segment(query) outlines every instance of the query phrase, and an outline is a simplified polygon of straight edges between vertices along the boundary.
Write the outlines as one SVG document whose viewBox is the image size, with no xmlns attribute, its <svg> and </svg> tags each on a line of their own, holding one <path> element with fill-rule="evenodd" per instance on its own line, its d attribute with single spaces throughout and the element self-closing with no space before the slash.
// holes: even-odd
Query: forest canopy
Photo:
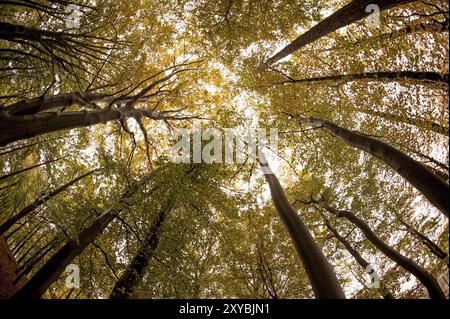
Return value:
<svg viewBox="0 0 450 319">
<path fill-rule="evenodd" d="M 449 56 L 449 1 L 377 0 L 278 0 L 270 1 L 248 0 L 70 0 L 0 1 L 0 299 L 157 299 L 161 298 L 356 299 L 448 298 L 449 138 L 448 82 Z"/>
</svg>

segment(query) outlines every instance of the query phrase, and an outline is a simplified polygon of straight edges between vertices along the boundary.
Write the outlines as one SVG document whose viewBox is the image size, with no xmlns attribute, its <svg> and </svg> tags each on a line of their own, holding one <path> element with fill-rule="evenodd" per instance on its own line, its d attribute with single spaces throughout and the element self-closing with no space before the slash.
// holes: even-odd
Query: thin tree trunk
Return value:
<svg viewBox="0 0 450 319">
<path fill-rule="evenodd" d="M 2 176 L 0 177 L 0 181 L 22 173 L 44 165 L 52 163 L 61 159 L 62 158 L 58 158 L 58 159 L 51 160 L 41 163 L 13 172 L 10 173 Z"/>
<path fill-rule="evenodd" d="M 389 258 L 403 268 L 415 276 L 427 289 L 430 297 L 434 299 L 444 299 L 446 298 L 436 279 L 427 271 L 425 269 L 390 246 L 378 237 L 371 229 L 369 225 L 349 211 L 338 210 L 330 206 L 326 203 L 322 202 L 326 210 L 337 217 L 340 218 L 344 217 L 360 229 L 368 240 L 378 249 Z"/>
<path fill-rule="evenodd" d="M 167 214 L 169 213 L 170 209 L 165 208 L 160 211 L 149 230 L 137 253 L 120 278 L 116 283 L 110 295 L 109 299 L 131 299 L 135 290 L 142 280 L 149 263 L 155 252 L 159 244 L 162 227 Z"/>
<path fill-rule="evenodd" d="M 322 129 L 337 137 L 345 143 L 365 151 L 382 161 L 393 169 L 403 177 L 426 197 L 430 202 L 433 205 L 449 218 L 449 185 L 439 177 L 434 174 L 426 167 L 395 148 L 387 144 L 363 134 L 346 129 L 326 120 L 311 117 L 310 122 L 315 125 L 323 127 Z"/>
<path fill-rule="evenodd" d="M 301 219 L 298 214 L 289 203 L 282 187 L 276 176 L 271 171 L 265 159 L 260 164 L 270 189 L 273 202 L 281 219 L 288 231 L 307 274 L 316 298 L 321 299 L 344 299 L 345 295 L 333 269 L 332 265 L 328 261 L 310 233 L 307 227 Z"/>
<path fill-rule="evenodd" d="M 423 129 L 428 130 L 444 135 L 448 137 L 449 133 L 449 127 L 447 126 L 441 125 L 435 122 L 423 119 L 417 118 L 412 118 L 395 114 L 388 113 L 376 111 L 365 109 L 360 109 L 356 109 L 356 111 L 366 114 L 380 117 L 390 121 L 399 122 L 411 125 Z"/>
<path fill-rule="evenodd" d="M 440 247 L 424 234 L 403 219 L 399 214 L 395 213 L 394 213 L 399 222 L 406 227 L 408 232 L 417 237 L 430 251 L 432 253 L 438 258 L 443 260 L 447 259 L 448 256 Z"/>
<path fill-rule="evenodd" d="M 35 200 L 35 201 L 24 208 L 18 213 L 13 216 L 4 223 L 0 225 L 0 236 L 10 229 L 14 224 L 24 217 L 35 211 L 41 205 L 54 197 L 60 193 L 80 180 L 98 171 L 98 169 L 86 173 L 59 187 L 52 191 L 47 193 Z"/>
<path fill-rule="evenodd" d="M 85 248 L 95 241 L 104 230 L 126 206 L 126 200 L 133 196 L 135 192 L 149 180 L 153 174 L 152 172 L 138 182 L 133 184 L 120 198 L 118 202 L 109 210 L 95 219 L 93 223 L 82 231 L 75 239 L 71 239 L 42 266 L 36 273 L 12 298 L 17 299 L 39 299 L 52 283 L 58 279 L 60 275 L 71 262 L 79 255 L 83 252 Z"/>
<path fill-rule="evenodd" d="M 331 15 L 319 23 L 299 37 L 268 60 L 268 63 L 274 63 L 300 49 L 308 44 L 313 42 L 341 28 L 351 24 L 368 16 L 372 13 L 365 10 L 370 5 L 377 5 L 380 11 L 380 12 L 387 9 L 414 1 L 415 0 L 354 0 Z"/>
<path fill-rule="evenodd" d="M 358 80 L 395 80 L 397 81 L 407 79 L 411 80 L 415 80 L 427 82 L 431 82 L 442 83 L 448 86 L 448 74 L 443 74 L 435 72 L 427 72 L 405 71 L 388 71 L 384 72 L 370 72 L 353 74 L 343 75 L 335 75 L 319 77 L 300 79 L 290 79 L 281 83 L 309 83 L 329 81 L 346 81 L 346 82 Z"/>
<path fill-rule="evenodd" d="M 368 268 L 371 264 L 364 259 L 355 248 L 353 248 L 349 241 L 340 235 L 337 230 L 333 227 L 331 225 L 327 220 L 326 225 L 328 229 L 332 232 L 334 236 L 338 241 L 342 243 L 347 250 L 354 258 L 363 269 L 370 275 Z M 377 289 L 380 295 L 385 299 L 395 299 L 395 298 L 387 287 L 380 283 L 380 287 Z"/>
</svg>

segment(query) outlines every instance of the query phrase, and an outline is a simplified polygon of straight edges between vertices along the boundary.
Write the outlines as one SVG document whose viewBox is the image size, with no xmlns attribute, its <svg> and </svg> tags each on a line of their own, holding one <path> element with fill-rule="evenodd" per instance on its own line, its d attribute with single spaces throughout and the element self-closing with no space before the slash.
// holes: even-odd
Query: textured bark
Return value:
<svg viewBox="0 0 450 319">
<path fill-rule="evenodd" d="M 301 219 L 298 214 L 289 203 L 282 187 L 276 176 L 272 174 L 265 173 L 265 178 L 270 188 L 272 199 L 279 215 L 288 231 L 307 274 L 316 298 L 321 299 L 344 299 L 345 295 L 333 269 L 332 265 L 328 261 L 310 233 L 307 227 Z M 269 166 L 261 163 L 261 164 L 262 168 Z"/>
<path fill-rule="evenodd" d="M 449 185 L 439 177 L 434 174 L 426 167 L 395 148 L 378 140 L 363 134 L 343 128 L 331 122 L 317 118 L 311 118 L 310 122 L 315 125 L 322 127 L 322 129 L 337 137 L 348 145 L 361 149 L 382 161 L 393 169 L 424 195 L 435 207 L 448 217 L 449 215 Z"/>
<path fill-rule="evenodd" d="M 330 225 L 330 224 L 327 220 L 326 224 L 327 228 L 332 232 L 334 236 L 338 241 L 342 243 L 347 250 L 354 258 L 363 269 L 367 272 L 368 272 L 368 268 L 371 264 L 364 259 L 355 248 L 353 248 L 349 241 L 340 235 L 336 229 Z M 380 295 L 385 299 L 395 299 L 395 298 L 387 287 L 380 283 L 380 287 L 377 289 Z"/>
<path fill-rule="evenodd" d="M 447 136 L 449 135 L 449 127 L 447 126 L 441 125 L 435 122 L 423 119 L 417 118 L 412 118 L 395 114 L 388 113 L 384 112 L 375 111 L 362 109 L 355 109 L 359 112 L 366 114 L 380 117 L 390 121 L 399 122 L 407 124 L 423 129 L 428 130 Z"/>
<path fill-rule="evenodd" d="M 434 299 L 444 299 L 446 298 L 436 279 L 427 271 L 425 269 L 390 246 L 378 237 L 371 229 L 368 224 L 349 211 L 343 210 L 338 210 L 328 205 L 327 203 L 323 202 L 324 208 L 329 212 L 339 218 L 345 218 L 359 228 L 370 242 L 385 255 L 400 266 L 415 276 L 427 289 L 430 297 Z"/>
<path fill-rule="evenodd" d="M 131 299 L 135 290 L 141 282 L 144 276 L 146 270 L 159 244 L 162 227 L 167 214 L 169 213 L 170 209 L 162 209 L 157 216 L 149 230 L 137 253 L 120 278 L 116 283 L 110 295 L 110 299 Z"/>
<path fill-rule="evenodd" d="M 41 298 L 42 294 L 46 291 L 51 284 L 58 279 L 60 275 L 73 260 L 75 258 L 82 253 L 84 249 L 96 240 L 103 231 L 123 209 L 123 206 L 126 206 L 126 200 L 133 196 L 137 190 L 149 180 L 153 174 L 152 172 L 138 182 L 133 184 L 120 198 L 118 202 L 113 207 L 103 214 L 96 218 L 94 222 L 80 233 L 75 239 L 71 239 L 48 260 L 36 273 L 12 298 L 17 299 L 36 299 Z"/>
<path fill-rule="evenodd" d="M 405 79 L 422 81 L 427 82 L 444 83 L 442 84 L 448 85 L 448 74 L 442 74 L 435 72 L 427 72 L 405 71 L 390 71 L 388 72 L 370 72 L 353 74 L 343 75 L 335 75 L 311 78 L 299 79 L 294 79 L 288 80 L 283 83 L 310 83 L 328 81 L 344 81 L 367 80 L 396 80 L 396 81 Z"/>
<path fill-rule="evenodd" d="M 4 223 L 0 225 L 0 236 L 10 229 L 14 224 L 24 217 L 31 213 L 35 212 L 38 207 L 50 199 L 54 197 L 60 193 L 80 180 L 92 174 L 99 170 L 94 170 L 82 175 L 59 187 L 52 191 L 47 193 L 35 200 L 35 201 L 24 208 L 18 213 L 13 216 Z"/>
<path fill-rule="evenodd" d="M 303 34 L 268 60 L 268 63 L 274 63 L 283 58 L 291 54 L 305 46 L 341 28 L 351 24 L 368 16 L 372 13 L 366 11 L 366 7 L 371 4 L 378 5 L 380 12 L 382 11 L 399 5 L 408 3 L 414 0 L 354 0 L 331 15 Z"/>
</svg>

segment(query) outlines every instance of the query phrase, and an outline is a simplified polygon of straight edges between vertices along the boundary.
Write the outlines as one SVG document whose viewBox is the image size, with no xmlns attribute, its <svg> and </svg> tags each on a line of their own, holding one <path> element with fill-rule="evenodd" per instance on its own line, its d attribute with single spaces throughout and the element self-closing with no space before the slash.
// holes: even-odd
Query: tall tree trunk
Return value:
<svg viewBox="0 0 450 319">
<path fill-rule="evenodd" d="M 379 117 L 390 121 L 399 122 L 415 126 L 422 129 L 428 130 L 444 135 L 448 137 L 449 133 L 449 127 L 447 126 L 441 125 L 435 122 L 424 119 L 418 118 L 412 118 L 405 116 L 383 112 L 375 111 L 367 109 L 361 109 L 359 108 L 354 110 L 362 113 Z"/>
<path fill-rule="evenodd" d="M 58 279 L 60 275 L 71 262 L 79 255 L 83 252 L 85 248 L 95 241 L 104 230 L 127 205 L 126 201 L 130 198 L 149 180 L 153 173 L 150 173 L 138 182 L 134 183 L 120 198 L 116 204 L 110 209 L 95 219 L 93 223 L 82 231 L 75 239 L 71 239 L 50 258 L 35 274 L 12 298 L 17 299 L 39 299 L 52 283 Z"/>
<path fill-rule="evenodd" d="M 400 266 L 415 276 L 427 289 L 430 297 L 434 299 L 444 299 L 446 298 L 436 279 L 427 271 L 425 269 L 390 246 L 378 237 L 371 229 L 369 225 L 349 211 L 342 210 L 338 210 L 330 206 L 326 202 L 322 202 L 326 210 L 337 217 L 340 218 L 344 217 L 360 229 L 368 240 L 385 255 Z"/>
<path fill-rule="evenodd" d="M 368 269 L 371 264 L 364 259 L 355 248 L 353 248 L 349 241 L 340 235 L 337 230 L 333 227 L 331 225 L 327 220 L 326 225 L 328 229 L 332 232 L 334 236 L 338 241 L 342 243 L 347 250 L 354 258 L 363 269 L 370 275 L 372 273 Z M 395 298 L 387 287 L 380 283 L 380 287 L 377 289 L 380 295 L 385 299 L 395 299 Z"/>
<path fill-rule="evenodd" d="M 427 72 L 405 71 L 388 71 L 384 72 L 371 72 L 361 73 L 342 75 L 334 75 L 319 77 L 299 79 L 290 79 L 281 83 L 309 83 L 329 81 L 341 81 L 370 80 L 396 80 L 396 81 L 405 79 L 422 81 L 427 82 L 431 82 L 442 83 L 448 86 L 448 74 L 442 74 L 435 72 Z"/>
<path fill-rule="evenodd" d="M 280 217 L 288 231 L 307 274 L 316 298 L 321 299 L 344 299 L 345 295 L 333 269 L 332 265 L 328 261 L 310 233 L 307 227 L 290 204 L 278 179 L 271 171 L 265 159 L 259 161 L 266 180 L 270 188 L 272 199 L 275 206 Z"/>
<path fill-rule="evenodd" d="M 370 5 L 378 5 L 380 12 L 387 9 L 414 1 L 415 0 L 354 0 L 334 13 L 330 16 L 320 22 L 288 45 L 268 60 L 268 63 L 274 63 L 300 49 L 308 44 L 313 42 L 341 28 L 351 24 L 368 16 L 372 13 L 365 10 Z"/>
<path fill-rule="evenodd" d="M 159 213 L 153 223 L 148 232 L 137 253 L 120 278 L 116 283 L 110 295 L 110 299 L 131 299 L 135 290 L 142 280 L 149 263 L 155 252 L 159 244 L 162 227 L 165 219 L 171 208 L 163 208 Z"/>
<path fill-rule="evenodd" d="M 111 121 L 120 120 L 130 117 L 136 116 L 147 117 L 155 119 L 170 119 L 170 116 L 156 111 L 127 108 L 106 108 L 101 110 L 70 112 L 45 112 L 32 115 L 14 116 L 7 115 L 0 119 L 0 146 L 23 139 L 30 138 L 52 132 L 76 128 L 86 127 L 101 123 L 106 123 Z"/>
<path fill-rule="evenodd" d="M 322 129 L 337 137 L 345 143 L 351 146 L 361 149 L 379 159 L 392 168 L 423 194 L 430 202 L 433 205 L 449 218 L 449 185 L 439 177 L 434 174 L 422 164 L 416 161 L 397 149 L 387 144 L 363 134 L 346 129 L 326 120 L 311 117 L 310 122 L 315 125 L 322 127 Z"/>
<path fill-rule="evenodd" d="M 35 200 L 35 201 L 24 208 L 18 213 L 13 216 L 4 223 L 0 225 L 0 236 L 4 234 L 8 230 L 17 222 L 24 217 L 28 215 L 33 212 L 35 212 L 38 207 L 50 199 L 54 197 L 60 193 L 80 180 L 98 171 L 98 169 L 86 173 L 59 187 L 50 192 L 47 193 Z"/>
<path fill-rule="evenodd" d="M 22 100 L 2 108 L 0 108 L 0 111 L 6 112 L 10 115 L 29 115 L 58 108 L 66 108 L 78 103 L 83 106 L 95 107 L 94 103 L 112 103 L 112 105 L 116 105 L 120 103 L 125 103 L 131 100 L 133 96 L 116 97 L 116 96 L 104 93 L 84 92 L 71 92 L 69 93 L 63 93 L 54 95 L 38 97 Z M 143 97 L 140 101 L 144 101 L 149 97 Z"/>
<path fill-rule="evenodd" d="M 58 158 L 58 159 L 51 160 L 41 163 L 16 171 L 9 173 L 0 177 L 0 181 L 4 180 L 11 177 L 22 173 L 44 165 L 52 163 L 57 161 L 61 159 L 62 158 Z"/>
</svg>

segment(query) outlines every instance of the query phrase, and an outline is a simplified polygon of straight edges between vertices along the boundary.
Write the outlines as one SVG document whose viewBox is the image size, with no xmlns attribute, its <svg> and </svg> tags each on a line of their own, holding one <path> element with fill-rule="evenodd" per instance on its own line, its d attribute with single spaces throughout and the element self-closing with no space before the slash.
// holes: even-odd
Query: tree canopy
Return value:
<svg viewBox="0 0 450 319">
<path fill-rule="evenodd" d="M 449 133 L 448 86 L 449 46 L 449 1 L 345 1 L 167 0 L 163 1 L 77 0 L 0 1 L 0 298 L 115 298 L 443 298 L 448 296 Z M 184 163 L 174 163 L 172 151 L 182 132 L 188 132 L 190 147 L 195 143 L 195 130 L 210 136 L 199 142 L 205 151 L 213 131 L 224 133 L 228 128 L 277 130 L 278 148 L 264 147 L 266 161 L 247 152 L 242 162 L 195 161 L 190 153 Z M 79 285 L 68 285 L 72 265 L 79 269 Z M 367 5 L 376 5 L 380 11 L 370 15 Z"/>
</svg>

